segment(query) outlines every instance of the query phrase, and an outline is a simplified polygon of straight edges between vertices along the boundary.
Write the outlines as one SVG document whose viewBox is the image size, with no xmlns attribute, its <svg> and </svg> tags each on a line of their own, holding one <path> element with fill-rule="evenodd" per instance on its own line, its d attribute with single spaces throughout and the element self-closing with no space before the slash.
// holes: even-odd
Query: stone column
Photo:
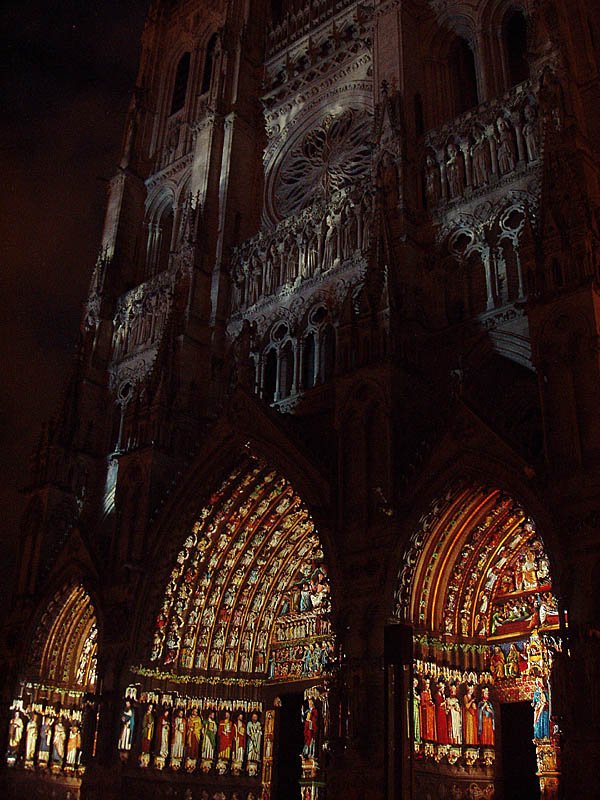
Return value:
<svg viewBox="0 0 600 800">
<path fill-rule="evenodd" d="M 523 136 L 521 120 L 519 112 L 515 110 L 511 114 L 511 119 L 514 127 L 516 138 L 518 158 L 519 164 L 524 164 L 526 160 L 526 150 Z"/>
</svg>

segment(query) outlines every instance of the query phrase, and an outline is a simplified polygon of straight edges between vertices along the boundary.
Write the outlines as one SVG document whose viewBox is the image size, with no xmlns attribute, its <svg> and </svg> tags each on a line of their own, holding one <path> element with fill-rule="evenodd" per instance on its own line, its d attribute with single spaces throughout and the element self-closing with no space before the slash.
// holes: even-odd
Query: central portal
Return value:
<svg viewBox="0 0 600 800">
<path fill-rule="evenodd" d="M 322 543 L 309 511 L 288 481 L 264 463 L 248 455 L 214 492 L 206 504 L 183 514 L 177 525 L 180 546 L 165 560 L 163 582 L 155 581 L 145 603 L 156 610 L 142 662 L 130 668 L 131 682 L 123 701 L 118 747 L 130 798 L 144 797 L 163 781 L 176 775 L 182 796 L 240 800 L 301 797 L 318 800 L 325 784 L 320 753 L 328 728 L 328 691 L 337 656 L 331 620 L 331 589 Z"/>
</svg>

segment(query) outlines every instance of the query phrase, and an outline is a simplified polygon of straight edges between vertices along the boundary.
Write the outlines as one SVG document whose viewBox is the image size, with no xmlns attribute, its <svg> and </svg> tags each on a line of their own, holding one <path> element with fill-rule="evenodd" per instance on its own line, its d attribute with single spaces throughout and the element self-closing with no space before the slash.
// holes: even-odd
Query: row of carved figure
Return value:
<svg viewBox="0 0 600 800">
<path fill-rule="evenodd" d="M 140 724 L 139 752 L 139 765 L 145 768 L 151 765 L 160 771 L 168 765 L 173 770 L 183 769 L 190 774 L 198 768 L 206 774 L 214 769 L 219 774 L 230 772 L 236 776 L 244 772 L 252 777 L 257 775 L 261 760 L 263 732 L 258 710 L 246 712 L 225 710 L 218 713 L 213 707 L 201 713 L 195 705 L 187 711 L 183 708 L 157 708 L 154 703 L 147 703 L 140 720 L 136 724 L 136 710 L 131 700 L 126 700 L 121 719 L 118 747 L 122 759 L 127 760 L 136 740 L 136 727 Z"/>
<path fill-rule="evenodd" d="M 157 279 L 141 285 L 131 292 L 127 293 L 122 299 L 114 319 L 113 350 L 113 358 L 118 359 L 122 358 L 136 348 L 143 346 L 149 346 L 160 338 L 171 304 L 172 294 L 171 275 L 160 275 Z"/>
<path fill-rule="evenodd" d="M 48 768 L 55 772 L 63 770 L 74 770 L 80 767 L 82 748 L 82 717 L 79 711 L 64 713 L 56 712 L 51 707 L 39 712 L 28 708 L 25 712 L 20 709 L 14 710 L 9 724 L 8 745 L 6 759 L 10 767 L 22 762 L 25 768 Z"/>
<path fill-rule="evenodd" d="M 239 311 L 254 305 L 262 297 L 271 295 L 281 287 L 296 284 L 333 268 L 357 253 L 364 253 L 368 248 L 373 209 L 373 192 L 359 190 L 349 193 L 343 190 L 336 193 L 326 205 L 318 203 L 306 209 L 296 216 L 281 222 L 271 234 L 262 233 L 246 242 L 234 252 L 231 271 L 232 285 L 232 311 Z"/>
<path fill-rule="evenodd" d="M 500 109 L 494 110 L 495 118 L 475 118 L 467 129 L 450 136 L 445 142 L 439 141 L 433 136 L 428 139 L 424 171 L 425 190 L 428 207 L 433 208 L 443 203 L 463 197 L 467 190 L 476 190 L 514 172 L 518 167 L 538 161 L 540 151 L 540 135 L 537 108 L 533 99 L 529 98 L 522 106 L 511 111 Z"/>
<path fill-rule="evenodd" d="M 443 745 L 494 747 L 495 742 L 495 712 L 490 693 L 490 686 L 483 684 L 450 682 L 448 686 L 443 678 L 434 679 L 430 676 L 414 678 L 412 698 L 413 706 L 413 737 L 416 746 L 428 742 Z M 535 687 L 531 703 L 534 710 L 534 723 L 533 736 L 537 739 L 547 739 L 550 735 L 550 701 L 549 690 L 544 678 L 538 677 L 535 682 Z"/>
<path fill-rule="evenodd" d="M 268 673 L 269 678 L 278 680 L 301 676 L 305 677 L 321 675 L 331 669 L 335 658 L 333 642 L 326 641 L 294 645 L 275 649 L 269 660 Z"/>
</svg>

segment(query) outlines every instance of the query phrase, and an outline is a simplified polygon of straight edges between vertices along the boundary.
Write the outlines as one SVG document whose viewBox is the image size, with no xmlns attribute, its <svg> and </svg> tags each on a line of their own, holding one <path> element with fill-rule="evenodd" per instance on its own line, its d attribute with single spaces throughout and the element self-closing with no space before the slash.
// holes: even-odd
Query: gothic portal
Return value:
<svg viewBox="0 0 600 800">
<path fill-rule="evenodd" d="M 9 798 L 237 800 L 518 800 L 597 797 L 600 748 L 600 389 L 598 281 L 600 277 L 600 35 L 593 0 L 375 0 L 155 0 L 150 6 L 118 165 L 109 187 L 104 231 L 81 321 L 80 344 L 61 407 L 33 455 L 14 602 L 3 624 L 0 682 L 0 790 Z"/>
</svg>

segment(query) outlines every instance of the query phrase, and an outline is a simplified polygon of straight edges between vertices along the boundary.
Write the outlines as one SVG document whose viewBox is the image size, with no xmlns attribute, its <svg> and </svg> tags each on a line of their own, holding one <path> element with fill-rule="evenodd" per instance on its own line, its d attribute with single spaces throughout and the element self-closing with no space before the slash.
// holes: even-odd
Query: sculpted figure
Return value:
<svg viewBox="0 0 600 800">
<path fill-rule="evenodd" d="M 486 137 L 483 131 L 480 129 L 474 132 L 475 142 L 471 148 L 471 153 L 473 161 L 473 178 L 475 187 L 480 187 L 488 183 L 490 173 L 489 158 L 489 149 Z"/>
<path fill-rule="evenodd" d="M 534 108 L 529 104 L 524 107 L 524 112 L 525 122 L 523 126 L 523 135 L 526 147 L 528 161 L 532 161 L 537 159 L 539 155 L 539 132 L 536 114 Z"/>
<path fill-rule="evenodd" d="M 464 182 L 462 166 L 460 159 L 460 154 L 456 145 L 451 141 L 447 146 L 447 152 L 448 158 L 446 165 L 449 189 L 451 198 L 455 198 L 461 196 L 464 190 Z"/>
<path fill-rule="evenodd" d="M 425 188 L 428 208 L 432 208 L 440 202 L 440 183 L 438 166 L 436 161 L 432 154 L 428 154 L 426 158 L 425 171 Z"/>
<path fill-rule="evenodd" d="M 516 165 L 515 148 L 512 133 L 507 122 L 503 117 L 499 116 L 497 120 L 497 142 L 498 146 L 497 151 L 498 163 L 499 169 L 501 174 L 506 174 L 514 170 Z"/>
<path fill-rule="evenodd" d="M 470 683 L 467 688 L 467 692 L 463 698 L 463 740 L 465 745 L 478 745 L 477 704 L 474 694 L 474 686 Z"/>
<path fill-rule="evenodd" d="M 482 696 L 478 706 L 478 727 L 479 743 L 482 745 L 494 745 L 494 732 L 495 728 L 494 713 L 494 709 L 489 697 L 489 688 L 485 686 L 482 690 Z"/>
<path fill-rule="evenodd" d="M 446 701 L 447 721 L 448 739 L 450 744 L 458 745 L 462 744 L 462 729 L 461 710 L 456 683 L 451 683 L 449 690 L 449 695 Z"/>
<path fill-rule="evenodd" d="M 308 707 L 304 713 L 304 745 L 302 753 L 304 758 L 315 758 L 316 740 L 318 729 L 318 711 L 315 705 L 313 698 L 308 698 Z"/>
</svg>

